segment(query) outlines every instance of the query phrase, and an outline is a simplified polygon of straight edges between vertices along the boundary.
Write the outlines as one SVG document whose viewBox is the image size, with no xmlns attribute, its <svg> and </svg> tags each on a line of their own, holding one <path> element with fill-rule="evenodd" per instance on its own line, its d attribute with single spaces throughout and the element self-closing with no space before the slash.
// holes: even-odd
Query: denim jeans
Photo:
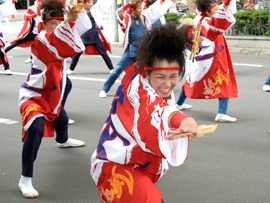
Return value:
<svg viewBox="0 0 270 203">
<path fill-rule="evenodd" d="M 266 80 L 264 85 L 270 85 L 270 74 L 269 74 Z"/>
<path fill-rule="evenodd" d="M 219 98 L 219 104 L 218 113 L 227 114 L 228 104 L 229 99 L 227 98 Z M 184 91 L 182 89 L 176 103 L 179 105 L 183 105 L 186 99 L 186 96 Z"/>
<path fill-rule="evenodd" d="M 106 92 L 107 93 L 113 85 L 120 74 L 131 64 L 135 62 L 136 57 L 130 57 L 129 50 L 128 48 L 118 63 L 114 70 L 108 77 L 106 81 L 103 86 L 102 90 Z"/>
</svg>

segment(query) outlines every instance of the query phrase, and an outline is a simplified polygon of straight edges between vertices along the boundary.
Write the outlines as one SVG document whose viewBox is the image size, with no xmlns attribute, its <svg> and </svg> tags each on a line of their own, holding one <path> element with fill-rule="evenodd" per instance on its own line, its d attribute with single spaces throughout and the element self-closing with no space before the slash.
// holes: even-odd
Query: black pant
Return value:
<svg viewBox="0 0 270 203">
<path fill-rule="evenodd" d="M 6 47 L 5 51 L 6 53 L 15 47 L 27 41 L 34 41 L 34 39 L 36 35 L 34 34 L 30 34 L 30 35 L 25 37 L 25 38 L 19 40 L 10 45 L 11 46 Z"/>
<path fill-rule="evenodd" d="M 85 46 L 93 46 L 102 57 L 104 60 L 108 68 L 111 70 L 113 69 L 113 66 L 111 60 L 106 52 L 100 39 L 99 37 L 98 40 L 97 39 L 96 44 L 85 44 Z M 83 52 L 80 53 L 72 57 L 72 61 L 70 65 L 70 70 L 74 71 L 75 68 L 81 55 Z"/>
<path fill-rule="evenodd" d="M 72 83 L 70 79 L 69 80 L 68 76 L 66 76 L 66 84 L 65 89 L 62 100 L 62 105 L 64 108 L 66 101 L 67 97 L 70 92 L 72 88 Z"/>
<path fill-rule="evenodd" d="M 39 117 L 34 120 L 34 121 L 28 130 L 28 135 L 27 135 L 23 145 L 22 156 L 22 175 L 28 177 L 33 177 L 33 167 L 35 159 L 36 159 L 38 150 L 41 143 L 44 132 L 44 119 L 43 117 Z M 55 137 L 56 142 L 61 143 L 65 143 L 68 139 L 68 117 L 63 107 L 62 107 L 58 117 L 53 121 L 53 122 L 55 126 L 56 138 Z"/>
<path fill-rule="evenodd" d="M 15 47 L 27 41 L 34 41 L 34 40 L 36 36 L 37 35 L 32 33 L 34 32 L 32 32 L 35 25 L 35 21 L 32 17 L 31 22 L 32 20 L 32 25 L 29 32 L 24 38 L 17 41 L 10 45 L 11 46 L 6 47 L 5 51 L 6 53 Z"/>
<path fill-rule="evenodd" d="M 1 59 L 5 70 L 9 69 L 9 63 L 7 62 L 5 62 L 5 58 L 4 54 L 0 49 L 0 57 Z M 1 50 L 1 46 L 0 48 Z"/>
</svg>

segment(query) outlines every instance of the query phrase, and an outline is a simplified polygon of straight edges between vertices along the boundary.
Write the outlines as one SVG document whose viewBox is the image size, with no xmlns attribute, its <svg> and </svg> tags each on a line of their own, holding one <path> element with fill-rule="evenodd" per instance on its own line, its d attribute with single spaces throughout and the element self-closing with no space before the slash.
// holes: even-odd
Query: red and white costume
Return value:
<svg viewBox="0 0 270 203">
<path fill-rule="evenodd" d="M 103 16 L 108 9 L 109 9 L 112 4 L 113 0 L 98 0 L 93 6 L 90 10 L 91 14 L 93 17 L 98 27 L 99 32 L 99 36 L 104 47 L 105 52 L 106 51 L 110 51 L 111 53 L 111 47 L 108 36 L 106 36 L 105 27 L 104 28 L 105 23 L 103 19 Z M 92 46 L 87 46 L 85 50 L 85 54 L 88 55 L 99 55 L 98 51 Z M 85 13 L 84 7 L 82 11 L 84 11 Z M 93 24 L 92 26 L 94 26 Z"/>
<path fill-rule="evenodd" d="M 165 0 L 162 6 L 159 0 L 152 5 L 147 8 L 148 9 L 143 10 L 141 14 L 145 17 L 145 25 L 147 29 L 151 29 L 154 22 L 159 19 L 166 14 L 167 10 L 169 9 L 172 4 L 172 1 L 170 0 Z M 122 30 L 125 34 L 125 37 L 123 45 L 123 53 L 125 52 L 128 46 L 129 42 L 129 31 L 131 23 L 130 14 L 129 14 L 126 12 L 122 14 L 122 20 L 118 14 L 118 9 L 116 12 L 117 19 L 120 26 Z"/>
<path fill-rule="evenodd" d="M 8 1 L 0 5 L 0 20 L 4 18 L 8 17 L 14 14 L 16 11 L 14 4 L 10 1 Z M 0 41 L 1 51 L 4 55 L 6 64 L 8 61 L 8 59 L 6 54 L 4 50 L 5 46 L 5 38 L 4 34 L 2 30 L 1 23 L 0 24 Z M 2 64 L 2 60 L 0 60 L 0 65 Z"/>
<path fill-rule="evenodd" d="M 185 92 L 185 95 L 190 98 L 202 99 L 225 98 L 231 98 L 238 97 L 238 91 L 233 67 L 228 47 L 223 33 L 228 29 L 235 23 L 235 19 L 230 9 L 225 12 L 223 5 L 220 5 L 218 12 L 211 17 L 212 18 L 206 17 L 201 21 L 202 27 L 201 31 L 203 40 L 200 49 L 199 53 L 195 57 L 196 62 L 195 64 L 196 68 L 192 69 L 186 78 L 186 81 L 182 87 Z M 194 20 L 195 25 L 197 25 L 202 16 L 199 13 Z"/>
<path fill-rule="evenodd" d="M 154 185 L 164 174 L 168 169 L 168 162 L 174 166 L 180 165 L 187 159 L 189 144 L 187 136 L 179 139 L 165 139 L 164 136 L 166 136 L 169 129 L 168 122 L 169 115 L 173 112 L 177 111 L 174 107 L 175 103 L 174 94 L 172 93 L 171 98 L 167 102 L 156 94 L 155 90 L 151 86 L 146 78 L 136 72 L 134 63 L 126 69 L 128 69 L 126 74 L 118 88 L 111 107 L 109 116 L 103 127 L 99 143 L 96 150 L 93 154 L 91 160 L 91 174 L 94 181 L 99 189 L 101 198 L 103 202 L 142 202 L 146 203 L 155 202 L 161 202 L 161 193 Z"/>
<path fill-rule="evenodd" d="M 40 13 L 40 2 L 41 1 L 37 0 L 34 5 L 30 6 L 27 10 L 24 16 L 24 23 L 22 28 L 20 32 L 14 41 L 11 42 L 11 44 L 22 39 L 26 37 L 30 31 L 32 31 L 36 36 L 40 30 L 39 31 L 39 26 L 42 26 L 42 19 Z M 23 43 L 17 46 L 21 47 L 30 47 L 33 43 L 33 41 L 27 41 Z M 32 17 L 35 22 L 35 24 L 33 30 L 31 30 L 31 29 L 32 25 Z"/>
<path fill-rule="evenodd" d="M 36 37 L 31 50 L 33 59 L 32 60 L 32 65 L 31 72 L 28 76 L 24 84 L 21 86 L 19 96 L 19 107 L 22 115 L 23 135 L 23 140 L 25 139 L 28 129 L 37 117 L 45 117 L 45 124 L 44 137 L 53 136 L 54 134 L 54 124 L 50 122 L 56 119 L 61 109 L 61 102 L 65 87 L 65 76 L 64 59 L 75 55 L 85 50 L 82 42 L 80 38 L 75 38 L 74 35 L 78 34 L 76 27 L 73 23 L 62 23 L 53 30 L 54 31 L 48 32 L 44 30 Z M 62 77 L 62 85 L 60 81 Z M 79 39 L 79 41 L 75 39 Z"/>
<path fill-rule="evenodd" d="M 2 30 L 0 30 L 0 40 L 1 52 L 4 54 L 5 62 L 8 63 L 8 59 L 5 50 L 4 52 L 5 45 L 5 41 L 4 32 L 3 34 Z M 0 65 L 4 64 L 3 63 L 1 59 L 0 61 Z"/>
</svg>

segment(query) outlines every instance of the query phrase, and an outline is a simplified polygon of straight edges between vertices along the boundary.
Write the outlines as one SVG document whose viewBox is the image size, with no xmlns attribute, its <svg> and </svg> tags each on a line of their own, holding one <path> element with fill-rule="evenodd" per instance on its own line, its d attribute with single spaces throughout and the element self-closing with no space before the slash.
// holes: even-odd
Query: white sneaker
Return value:
<svg viewBox="0 0 270 203">
<path fill-rule="evenodd" d="M 99 97 L 102 98 L 106 98 L 107 97 L 107 93 L 105 91 L 101 91 L 99 94 Z"/>
<path fill-rule="evenodd" d="M 60 148 L 73 147 L 78 147 L 85 146 L 85 143 L 83 141 L 70 138 L 68 138 L 68 140 L 64 143 L 57 143 Z"/>
<path fill-rule="evenodd" d="M 192 108 L 192 105 L 186 104 L 180 105 L 176 104 L 175 107 L 176 108 L 179 110 L 190 109 Z"/>
<path fill-rule="evenodd" d="M 31 61 L 33 60 L 29 57 L 28 59 L 23 62 L 26 64 L 33 62 Z"/>
<path fill-rule="evenodd" d="M 215 119 L 216 122 L 236 122 L 237 120 L 237 118 L 234 118 L 229 116 L 225 114 L 222 114 L 218 113 Z"/>
<path fill-rule="evenodd" d="M 263 87 L 263 91 L 268 92 L 270 91 L 270 86 L 268 85 L 264 85 Z"/>
<path fill-rule="evenodd" d="M 73 71 L 69 69 L 66 71 L 67 76 L 68 75 L 74 74 L 74 71 Z"/>
<path fill-rule="evenodd" d="M 12 73 L 10 69 L 6 69 L 8 70 L 5 70 L 5 75 L 12 75 Z"/>
<path fill-rule="evenodd" d="M 111 73 L 115 70 L 113 69 L 111 69 L 110 72 Z"/>
<path fill-rule="evenodd" d="M 30 198 L 39 197 L 39 194 L 37 190 L 35 190 L 35 189 L 32 185 L 32 178 L 30 177 L 26 177 L 22 175 L 21 174 L 21 178 L 18 185 L 20 190 L 21 191 L 23 196 L 27 198 Z"/>
<path fill-rule="evenodd" d="M 71 125 L 75 123 L 75 120 L 69 119 L 68 121 L 68 125 Z"/>
</svg>

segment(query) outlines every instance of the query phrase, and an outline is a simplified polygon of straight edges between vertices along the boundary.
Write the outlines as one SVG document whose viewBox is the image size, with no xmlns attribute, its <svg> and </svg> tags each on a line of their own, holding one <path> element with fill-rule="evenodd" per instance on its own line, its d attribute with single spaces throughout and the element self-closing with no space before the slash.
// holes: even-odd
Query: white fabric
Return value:
<svg viewBox="0 0 270 203">
<path fill-rule="evenodd" d="M 150 6 L 146 9 L 142 11 L 142 15 L 145 16 L 145 27 L 146 25 L 147 29 L 151 29 L 152 26 L 151 26 L 155 21 L 159 19 L 166 14 L 168 9 L 169 9 L 172 4 L 172 2 L 171 0 L 167 0 L 161 5 L 160 1 L 159 0 L 154 3 L 154 4 Z"/>
<path fill-rule="evenodd" d="M 86 13 L 85 9 L 84 8 L 81 10 L 82 12 L 83 13 L 79 13 L 78 17 L 75 23 L 76 26 L 78 30 L 80 36 L 84 34 L 87 31 L 92 28 L 92 25 L 90 20 L 87 14 Z"/>
<path fill-rule="evenodd" d="M 109 9 L 113 2 L 113 0 L 98 0 L 96 4 L 94 4 L 90 11 L 98 27 L 101 29 L 102 33 L 106 39 L 107 42 L 109 42 L 109 38 L 110 37 L 106 36 L 106 32 L 104 32 L 104 27 L 105 23 L 103 19 L 103 16 L 105 12 Z"/>
<path fill-rule="evenodd" d="M 0 5 L 0 19 L 2 19 L 10 16 L 14 14 L 16 11 L 14 4 L 10 1 L 6 2 Z"/>
</svg>

